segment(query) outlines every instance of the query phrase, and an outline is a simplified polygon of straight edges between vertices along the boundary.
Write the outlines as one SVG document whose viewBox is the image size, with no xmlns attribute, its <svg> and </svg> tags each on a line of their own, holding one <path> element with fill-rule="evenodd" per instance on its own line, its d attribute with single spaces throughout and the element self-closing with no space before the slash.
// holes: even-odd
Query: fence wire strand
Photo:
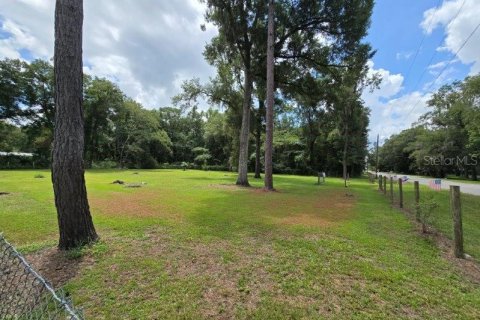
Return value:
<svg viewBox="0 0 480 320">
<path fill-rule="evenodd" d="M 0 319 L 10 320 L 17 319 L 63 319 L 80 320 L 85 319 L 80 311 L 74 309 L 71 302 L 62 291 L 55 291 L 49 283 L 33 269 L 20 253 L 0 234 Z"/>
</svg>

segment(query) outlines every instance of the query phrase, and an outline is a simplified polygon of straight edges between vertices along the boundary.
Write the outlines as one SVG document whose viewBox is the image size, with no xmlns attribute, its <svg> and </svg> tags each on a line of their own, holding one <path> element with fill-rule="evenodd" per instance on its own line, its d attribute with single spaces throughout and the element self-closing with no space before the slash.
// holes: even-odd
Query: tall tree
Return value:
<svg viewBox="0 0 480 320">
<path fill-rule="evenodd" d="M 52 131 L 53 131 L 55 110 L 54 99 L 54 74 L 53 66 L 47 61 L 37 59 L 26 65 L 24 74 L 25 86 L 25 104 L 29 107 L 25 113 L 25 114 L 33 124 L 36 127 L 45 127 Z"/>
<path fill-rule="evenodd" d="M 263 119 L 265 115 L 265 103 L 263 99 L 259 97 L 258 102 L 259 105 L 255 115 L 255 173 L 254 178 L 259 179 L 261 178 L 261 137 L 263 129 Z"/>
<path fill-rule="evenodd" d="M 363 44 L 358 41 L 352 49 L 352 55 L 347 57 L 345 61 L 349 66 L 343 70 L 339 79 L 339 83 L 337 87 L 337 98 L 334 107 L 338 116 L 338 123 L 343 142 L 342 162 L 345 187 L 347 187 L 347 179 L 348 175 L 347 168 L 348 164 L 350 139 L 352 138 L 357 126 L 363 122 L 363 102 L 360 98 L 364 88 L 368 86 L 372 88 L 378 86 L 380 80 L 378 74 L 370 75 L 368 73 L 369 68 L 367 62 L 373 57 L 374 53 L 369 44 Z M 361 127 L 368 127 L 368 122 Z"/>
<path fill-rule="evenodd" d="M 206 20 L 213 23 L 219 28 L 219 35 L 213 39 L 210 48 L 217 47 L 217 52 L 221 51 L 230 53 L 228 59 L 233 60 L 240 58 L 243 75 L 243 94 L 242 121 L 239 138 L 239 153 L 237 185 L 249 186 L 248 177 L 248 165 L 250 125 L 250 114 L 251 108 L 254 77 L 254 62 L 255 39 L 256 35 L 260 33 L 261 21 L 265 6 L 262 1 L 214 0 L 207 0 L 207 9 Z"/>
<path fill-rule="evenodd" d="M 274 114 L 273 116 L 274 96 L 274 53 L 275 49 L 274 32 L 274 0 L 269 0 L 268 9 L 268 28 L 267 51 L 267 81 L 266 88 L 267 86 L 266 99 L 267 100 L 266 107 L 266 127 L 265 150 L 265 169 L 264 184 L 265 190 L 271 191 L 274 190 L 273 183 L 273 164 L 272 160 L 273 146 Z"/>
<path fill-rule="evenodd" d="M 21 105 L 24 101 L 22 71 L 25 66 L 25 63 L 17 59 L 5 59 L 0 61 L 0 120 L 6 119 L 18 121 L 22 114 Z"/>
<path fill-rule="evenodd" d="M 95 230 L 90 213 L 84 176 L 83 152 L 84 148 L 84 125 L 82 101 L 82 36 L 83 14 L 83 0 L 57 0 L 55 10 L 55 35 L 54 58 L 55 90 L 55 103 L 56 107 L 54 140 L 52 156 L 52 177 L 60 234 L 59 249 L 69 249 L 95 241 L 98 237 Z"/>
<path fill-rule="evenodd" d="M 123 107 L 124 97 L 120 89 L 114 84 L 108 80 L 104 79 L 94 78 L 85 85 L 84 99 L 85 119 L 85 159 L 88 167 L 92 167 L 93 163 L 100 160 L 105 156 L 105 149 L 111 136 L 111 120 L 116 113 Z"/>
</svg>

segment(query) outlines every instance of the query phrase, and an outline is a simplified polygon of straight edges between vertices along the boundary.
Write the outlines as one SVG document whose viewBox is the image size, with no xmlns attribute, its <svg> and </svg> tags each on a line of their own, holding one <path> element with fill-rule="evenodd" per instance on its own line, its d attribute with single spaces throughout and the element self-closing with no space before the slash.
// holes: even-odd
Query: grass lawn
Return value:
<svg viewBox="0 0 480 320">
<path fill-rule="evenodd" d="M 478 180 L 464 179 L 466 178 L 456 176 L 454 175 L 448 175 L 447 178 L 447 180 L 453 180 L 466 183 L 480 184 L 480 181 Z"/>
<path fill-rule="evenodd" d="M 314 177 L 274 176 L 278 192 L 266 193 L 257 188 L 247 189 L 234 187 L 235 174 L 218 172 L 160 170 L 119 171 L 87 171 L 86 178 L 91 209 L 101 240 L 92 247 L 69 253 L 59 268 L 68 269 L 65 288 L 71 295 L 76 306 L 83 308 L 87 317 L 93 319 L 200 319 L 204 318 L 225 319 L 342 319 L 385 318 L 480 319 L 480 285 L 461 275 L 460 271 L 444 258 L 432 242 L 418 234 L 404 213 L 390 207 L 387 199 L 365 180 L 353 180 L 347 192 L 342 186 L 342 180 L 327 178 L 326 185 L 316 186 Z M 57 228 L 50 177 L 48 171 L 0 171 L 0 191 L 11 193 L 0 197 L 0 230 L 34 262 L 46 256 L 57 259 L 58 255 L 53 248 L 57 239 Z M 110 182 L 117 179 L 132 182 L 147 182 L 142 188 L 127 188 Z M 263 181 L 251 179 L 255 187 L 261 186 Z M 38 173 L 45 175 L 44 179 L 33 178 Z M 45 267 L 44 275 L 53 272 Z"/>
<path fill-rule="evenodd" d="M 461 196 L 462 218 L 464 235 L 464 251 L 480 262 L 480 196 L 476 196 L 462 193 Z M 439 206 L 432 214 L 429 223 L 448 238 L 453 239 L 453 222 L 450 204 L 450 195 L 448 190 L 435 191 L 424 185 L 420 185 L 420 199 L 424 199 L 431 197 Z M 406 209 L 413 213 L 415 212 L 414 189 L 413 183 L 406 183 L 404 186 L 404 205 Z M 389 190 L 389 184 L 386 189 Z M 393 190 L 397 190 L 395 186 Z"/>
</svg>

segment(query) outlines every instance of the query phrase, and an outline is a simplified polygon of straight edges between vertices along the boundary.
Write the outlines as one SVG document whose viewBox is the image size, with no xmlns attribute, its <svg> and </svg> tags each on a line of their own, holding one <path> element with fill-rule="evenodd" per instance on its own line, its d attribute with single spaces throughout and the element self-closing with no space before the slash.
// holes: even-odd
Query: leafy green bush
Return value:
<svg viewBox="0 0 480 320">
<path fill-rule="evenodd" d="M 117 163 L 114 161 L 109 160 L 105 160 L 103 161 L 96 161 L 92 163 L 92 168 L 95 169 L 108 169 L 115 168 L 117 167 Z"/>
<path fill-rule="evenodd" d="M 159 167 L 159 165 L 156 159 L 155 159 L 150 155 L 146 155 L 141 159 L 140 164 L 140 168 L 145 169 L 155 169 Z"/>
</svg>

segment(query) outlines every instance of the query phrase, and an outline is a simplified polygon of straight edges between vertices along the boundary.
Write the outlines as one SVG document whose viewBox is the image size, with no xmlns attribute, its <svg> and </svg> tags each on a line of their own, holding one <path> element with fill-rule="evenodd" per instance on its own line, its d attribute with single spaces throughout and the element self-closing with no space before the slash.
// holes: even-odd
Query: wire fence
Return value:
<svg viewBox="0 0 480 320">
<path fill-rule="evenodd" d="M 403 210 L 408 213 L 411 217 L 440 233 L 453 240 L 454 236 L 454 231 L 452 214 L 450 200 L 450 190 L 442 185 L 441 190 L 435 190 L 426 185 L 419 184 L 419 198 L 418 205 L 415 196 L 414 181 L 402 182 L 402 198 Z M 475 260 L 480 261 L 480 196 L 461 193 L 460 199 L 463 230 L 463 236 L 465 252 L 474 258 Z M 400 195 L 398 178 L 392 178 L 392 185 L 388 176 L 387 178 L 386 191 L 381 190 L 389 200 L 393 207 L 400 207 Z M 425 203 L 433 204 L 431 213 L 426 216 Z M 379 190 L 379 180 L 373 180 Z"/>
<path fill-rule="evenodd" d="M 0 319 L 10 320 L 17 319 L 63 319 L 80 320 L 84 318 L 81 312 L 74 309 L 71 303 L 62 291 L 55 291 L 49 283 L 44 279 L 33 269 L 19 252 L 0 234 Z"/>
</svg>

